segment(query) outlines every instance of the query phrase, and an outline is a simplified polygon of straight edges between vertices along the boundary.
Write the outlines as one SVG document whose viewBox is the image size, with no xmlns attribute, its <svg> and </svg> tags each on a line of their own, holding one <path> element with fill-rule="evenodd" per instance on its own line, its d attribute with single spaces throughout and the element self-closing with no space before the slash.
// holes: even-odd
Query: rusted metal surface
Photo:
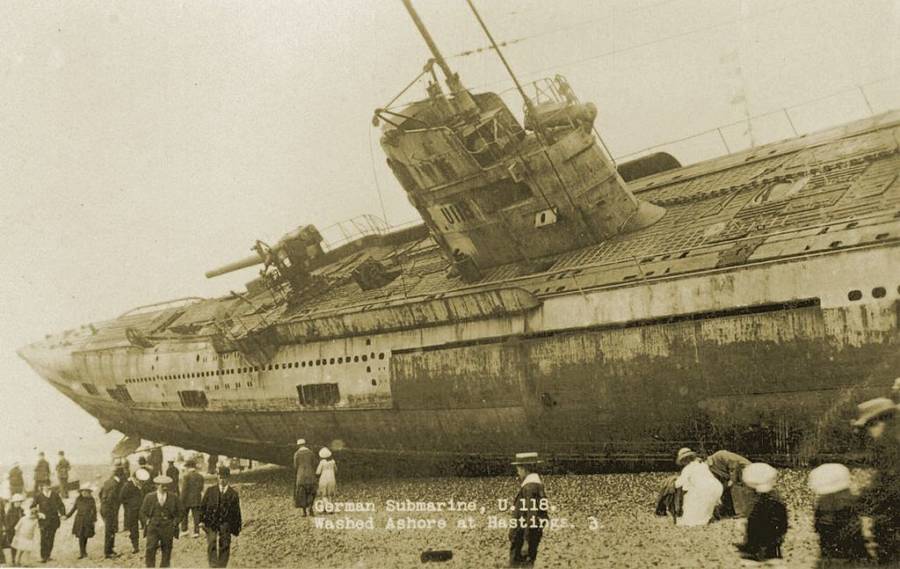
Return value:
<svg viewBox="0 0 900 569">
<path fill-rule="evenodd" d="M 563 209 L 572 225 L 551 227 L 535 246 L 510 239 L 504 225 L 458 228 L 441 237 L 408 231 L 347 245 L 319 257 L 310 279 L 318 284 L 294 292 L 263 286 L 244 295 L 135 313 L 54 336 L 19 351 L 43 378 L 99 419 L 104 427 L 193 448 L 277 461 L 298 435 L 322 445 L 339 438 L 352 448 L 404 452 L 498 453 L 536 442 L 546 452 L 570 456 L 658 455 L 684 443 L 741 448 L 755 456 L 810 455 L 845 449 L 842 427 L 855 402 L 885 391 L 900 367 L 898 324 L 900 305 L 900 112 L 830 131 L 643 178 L 631 185 L 639 198 L 666 206 L 666 215 L 650 227 L 540 259 L 512 262 L 483 272 L 480 281 L 464 282 L 444 256 L 453 231 L 501 241 L 515 253 L 557 247 L 580 222 Z M 594 200 L 601 191 L 580 161 L 599 151 L 575 131 L 559 138 L 551 153 L 575 200 Z M 443 168 L 498 180 L 526 167 L 539 170 L 540 184 L 551 184 L 546 155 L 528 152 L 519 166 L 501 163 L 484 168 L 474 159 L 436 164 L 420 173 L 436 184 Z M 399 277 L 364 291 L 352 277 L 353 270 L 368 259 L 401 269 Z M 337 385 L 338 398 L 324 402 L 300 400 L 303 387 Z M 466 180 L 434 190 L 444 198 L 478 185 Z M 183 392 L 202 393 L 207 404 L 197 409 L 186 404 Z M 533 223 L 535 210 L 513 208 L 518 223 Z M 432 150 L 458 151 L 450 141 L 434 139 Z"/>
</svg>

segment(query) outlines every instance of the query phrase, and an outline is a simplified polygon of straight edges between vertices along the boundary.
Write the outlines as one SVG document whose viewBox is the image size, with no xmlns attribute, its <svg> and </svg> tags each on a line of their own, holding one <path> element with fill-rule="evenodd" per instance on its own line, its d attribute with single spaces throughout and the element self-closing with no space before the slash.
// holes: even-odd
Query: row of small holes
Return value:
<svg viewBox="0 0 900 569">
<path fill-rule="evenodd" d="M 169 375 L 158 377 L 130 378 L 125 380 L 125 383 L 149 382 L 163 380 L 175 380 L 217 376 L 255 372 L 270 370 L 274 370 L 325 365 L 351 363 L 350 356 L 316 360 L 270 364 L 266 367 L 261 368 L 255 366 L 199 372 L 184 374 Z M 366 361 L 370 358 L 374 360 L 376 355 L 373 351 L 370 355 L 353 356 L 353 362 Z M 377 353 L 378 360 L 385 360 L 385 353 Z M 367 372 L 371 368 L 367 366 Z"/>
</svg>

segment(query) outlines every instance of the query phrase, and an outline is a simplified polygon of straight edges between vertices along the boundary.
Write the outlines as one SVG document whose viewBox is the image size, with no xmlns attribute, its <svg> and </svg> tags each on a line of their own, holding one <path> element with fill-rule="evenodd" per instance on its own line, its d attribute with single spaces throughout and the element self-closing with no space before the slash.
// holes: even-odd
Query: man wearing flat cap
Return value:
<svg viewBox="0 0 900 569">
<path fill-rule="evenodd" d="M 201 502 L 201 526 L 205 530 L 207 538 L 207 550 L 209 567 L 227 567 L 230 555 L 231 536 L 237 537 L 241 531 L 242 520 L 239 496 L 236 490 L 229 484 L 230 470 L 227 466 L 218 466 L 217 471 L 217 484 L 206 489 Z"/>
<path fill-rule="evenodd" d="M 900 502 L 900 429 L 897 424 L 898 406 L 890 399 L 881 397 L 858 404 L 859 417 L 851 424 L 858 428 L 865 428 L 871 441 L 872 449 L 872 464 L 875 471 L 870 483 L 864 490 L 861 496 L 864 512 L 872 519 L 872 534 L 877 547 L 876 551 L 879 564 L 890 564 L 900 561 Z"/>
<path fill-rule="evenodd" d="M 547 501 L 542 480 L 536 471 L 538 464 L 542 463 L 535 451 L 534 452 L 517 453 L 515 459 L 511 464 L 515 465 L 520 486 L 512 507 L 513 525 L 509 533 L 510 546 L 509 567 L 532 567 L 535 563 L 543 531 L 543 527 L 549 520 L 549 505 Z"/>
<path fill-rule="evenodd" d="M 298 448 L 293 457 L 293 463 L 296 473 L 295 482 L 294 497 L 295 507 L 301 508 L 304 516 L 312 515 L 312 507 L 316 492 L 317 486 L 316 467 L 317 467 L 315 455 L 306 445 L 306 441 L 302 438 L 297 440 L 297 444 Z"/>
<path fill-rule="evenodd" d="M 141 517 L 146 520 L 146 542 L 145 563 L 146 567 L 156 567 L 156 551 L 161 548 L 162 552 L 160 567 L 169 567 L 174 539 L 178 537 L 178 528 L 181 518 L 181 508 L 178 498 L 167 490 L 172 481 L 168 476 L 161 475 L 156 477 L 153 481 L 156 486 L 156 491 L 145 496 L 141 509 Z"/>
</svg>

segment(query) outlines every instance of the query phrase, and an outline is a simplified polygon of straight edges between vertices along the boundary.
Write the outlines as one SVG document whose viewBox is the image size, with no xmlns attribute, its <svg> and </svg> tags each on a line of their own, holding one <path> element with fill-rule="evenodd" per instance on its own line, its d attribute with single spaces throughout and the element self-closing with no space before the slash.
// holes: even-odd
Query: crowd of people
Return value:
<svg viewBox="0 0 900 569">
<path fill-rule="evenodd" d="M 27 499 L 21 467 L 15 463 L 7 474 L 10 493 L 8 504 L 0 498 L 0 564 L 7 564 L 6 551 L 11 554 L 10 563 L 14 566 L 26 566 L 37 558 L 43 563 L 50 561 L 61 520 L 74 517 L 71 532 L 79 544 L 79 559 L 86 559 L 88 541 L 95 536 L 97 521 L 102 521 L 104 558 L 116 559 L 116 535 L 121 527 L 127 534 L 132 554 L 140 554 L 140 541 L 144 539 L 144 558 L 146 567 L 155 567 L 159 552 L 161 567 L 170 567 L 174 541 L 181 536 L 199 537 L 201 529 L 207 538 L 207 559 L 210 567 L 227 567 L 230 558 L 231 539 L 239 534 L 242 528 L 240 497 L 230 482 L 230 467 L 222 465 L 215 468 L 216 484 L 207 485 L 205 477 L 197 470 L 197 459 L 184 460 L 182 469 L 175 465 L 179 460 L 170 460 L 164 471 L 161 449 L 157 447 L 138 459 L 138 466 L 132 471 L 126 459 L 116 459 L 111 475 L 103 483 L 96 498 L 96 488 L 89 484 L 80 484 L 77 495 L 67 510 L 70 464 L 62 451 L 55 469 L 59 490 L 51 486 L 50 468 L 43 453 L 39 453 L 34 472 L 34 495 Z M 193 521 L 193 531 L 189 531 L 189 521 Z"/>
<path fill-rule="evenodd" d="M 900 563 L 900 427 L 897 423 L 898 403 L 888 398 L 876 398 L 857 405 L 859 414 L 852 426 L 866 431 L 870 442 L 870 461 L 874 475 L 858 497 L 851 490 L 851 472 L 846 465 L 834 463 L 820 464 L 809 473 L 808 486 L 816 497 L 814 527 L 819 536 L 822 565 L 865 562 L 888 564 Z M 782 547 L 788 528 L 787 509 L 776 489 L 778 474 L 776 469 L 766 463 L 755 463 L 735 453 L 722 450 L 704 458 L 689 448 L 681 448 L 676 455 L 676 464 L 681 467 L 680 474 L 666 481 L 657 499 L 657 515 L 672 515 L 677 526 L 702 526 L 719 519 L 735 516 L 747 518 L 745 540 L 736 547 L 744 559 L 759 561 L 782 558 Z M 872 531 L 864 531 L 863 517 L 869 518 Z"/>
</svg>

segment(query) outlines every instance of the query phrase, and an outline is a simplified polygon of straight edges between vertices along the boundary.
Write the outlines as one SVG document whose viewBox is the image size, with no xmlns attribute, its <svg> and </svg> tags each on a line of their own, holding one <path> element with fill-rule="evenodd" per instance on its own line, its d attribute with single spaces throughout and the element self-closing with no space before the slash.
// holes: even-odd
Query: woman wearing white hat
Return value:
<svg viewBox="0 0 900 569">
<path fill-rule="evenodd" d="M 706 525 L 713 517 L 716 506 L 719 502 L 723 492 L 723 486 L 710 470 L 709 466 L 693 451 L 688 448 L 682 448 L 677 452 L 676 464 L 683 467 L 681 473 L 675 482 L 675 487 L 685 491 L 682 508 L 683 514 L 677 521 L 677 526 L 695 526 Z"/>
<path fill-rule="evenodd" d="M 334 496 L 336 492 L 336 465 L 331 452 L 327 447 L 323 447 L 319 452 L 320 460 L 315 473 L 319 476 L 317 495 L 317 499 L 321 499 L 321 504 L 317 505 L 316 510 L 328 512 L 332 510 L 331 505 L 331 500 Z"/>
</svg>

